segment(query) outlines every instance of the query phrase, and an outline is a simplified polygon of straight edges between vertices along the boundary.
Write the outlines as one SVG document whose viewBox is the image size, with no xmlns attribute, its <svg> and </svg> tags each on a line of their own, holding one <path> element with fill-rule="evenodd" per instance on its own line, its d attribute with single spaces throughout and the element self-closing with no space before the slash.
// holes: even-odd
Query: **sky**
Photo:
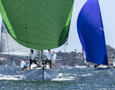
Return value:
<svg viewBox="0 0 115 90">
<path fill-rule="evenodd" d="M 115 0 L 99 0 L 99 3 L 102 17 L 104 28 L 105 36 L 106 44 L 111 46 L 115 48 Z M 77 26 L 77 21 L 78 15 L 81 9 L 87 0 L 75 0 L 74 5 L 74 7 L 72 17 L 71 23 L 69 36 L 68 41 L 69 45 L 65 47 L 65 51 L 72 51 L 76 49 L 77 51 L 81 52 L 82 48 L 81 44 L 79 40 L 79 38 L 77 32 L 77 28 L 76 24 Z M 64 48 L 62 47 L 60 48 L 63 49 L 64 52 Z"/>
<path fill-rule="evenodd" d="M 104 28 L 105 36 L 106 44 L 107 44 L 115 48 L 115 0 L 99 0 L 99 3 L 102 17 Z M 77 18 L 80 11 L 83 6 L 87 0 L 75 0 L 74 3 L 74 5 L 72 17 L 70 29 L 68 40 L 67 43 L 68 41 L 68 45 L 64 45 L 58 48 L 52 50 L 59 51 L 67 52 L 74 51 L 75 49 L 79 52 L 81 52 L 82 47 L 81 46 L 81 42 L 80 44 L 79 38 L 77 32 Z M 1 24 L 1 16 L 0 18 L 0 26 Z"/>
</svg>

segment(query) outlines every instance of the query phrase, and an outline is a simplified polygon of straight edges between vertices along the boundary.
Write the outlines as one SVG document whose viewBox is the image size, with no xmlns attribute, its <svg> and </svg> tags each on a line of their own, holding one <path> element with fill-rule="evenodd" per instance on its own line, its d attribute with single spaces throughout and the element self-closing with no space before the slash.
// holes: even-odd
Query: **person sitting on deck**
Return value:
<svg viewBox="0 0 115 90">
<path fill-rule="evenodd" d="M 29 67 L 27 67 L 26 59 L 23 59 L 21 62 L 20 67 L 21 65 L 21 71 L 25 70 Z"/>
<path fill-rule="evenodd" d="M 33 50 L 31 50 L 31 52 L 29 56 L 30 62 L 29 66 L 30 70 L 31 68 L 32 63 L 36 64 L 39 68 L 39 64 L 38 64 L 35 59 L 35 55 Z"/>
</svg>

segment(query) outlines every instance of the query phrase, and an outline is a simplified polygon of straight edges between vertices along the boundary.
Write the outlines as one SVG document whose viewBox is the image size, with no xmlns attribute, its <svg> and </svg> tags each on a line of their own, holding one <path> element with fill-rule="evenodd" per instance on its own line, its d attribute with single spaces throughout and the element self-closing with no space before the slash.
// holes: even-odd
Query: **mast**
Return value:
<svg viewBox="0 0 115 90">
<path fill-rule="evenodd" d="M 44 59 L 43 56 L 43 50 L 38 50 L 38 55 L 39 59 L 43 62 L 42 73 L 42 80 L 44 80 L 44 72 L 45 68 L 43 67 L 45 67 L 45 63 L 43 59 Z"/>
<path fill-rule="evenodd" d="M 44 80 L 45 79 L 44 75 L 45 67 L 45 61 L 42 68 L 43 72 L 42 79 Z M 41 51 L 41 61 L 44 61 L 43 50 L 39 50 Z"/>
</svg>

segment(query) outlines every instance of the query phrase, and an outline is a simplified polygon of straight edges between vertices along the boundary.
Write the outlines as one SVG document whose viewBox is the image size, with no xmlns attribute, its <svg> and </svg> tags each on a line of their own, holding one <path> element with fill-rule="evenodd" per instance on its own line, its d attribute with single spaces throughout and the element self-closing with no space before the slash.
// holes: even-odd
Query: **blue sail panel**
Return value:
<svg viewBox="0 0 115 90">
<path fill-rule="evenodd" d="M 108 65 L 107 53 L 106 49 L 105 38 L 103 28 L 103 24 L 101 16 L 101 14 L 99 6 L 98 0 L 87 0 L 87 2 L 85 4 L 82 8 L 79 14 L 77 22 L 77 28 L 79 37 L 84 50 L 86 54 L 86 57 L 88 61 L 93 62 L 97 64 L 101 64 Z"/>
</svg>

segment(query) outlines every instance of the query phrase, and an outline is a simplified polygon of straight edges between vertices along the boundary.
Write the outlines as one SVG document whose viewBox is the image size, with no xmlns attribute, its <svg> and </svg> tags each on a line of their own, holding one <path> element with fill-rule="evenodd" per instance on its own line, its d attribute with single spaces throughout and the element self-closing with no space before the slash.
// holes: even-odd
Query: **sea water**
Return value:
<svg viewBox="0 0 115 90">
<path fill-rule="evenodd" d="M 18 75 L 19 73 L 17 68 L 11 67 L 9 68 L 1 66 L 0 69 L 0 90 L 115 90 L 115 70 L 114 68 L 108 69 L 103 69 L 95 70 L 95 69 L 91 67 L 81 66 L 62 66 L 60 67 L 60 71 L 57 77 L 51 80 L 38 81 L 34 80 L 19 80 Z"/>
</svg>

